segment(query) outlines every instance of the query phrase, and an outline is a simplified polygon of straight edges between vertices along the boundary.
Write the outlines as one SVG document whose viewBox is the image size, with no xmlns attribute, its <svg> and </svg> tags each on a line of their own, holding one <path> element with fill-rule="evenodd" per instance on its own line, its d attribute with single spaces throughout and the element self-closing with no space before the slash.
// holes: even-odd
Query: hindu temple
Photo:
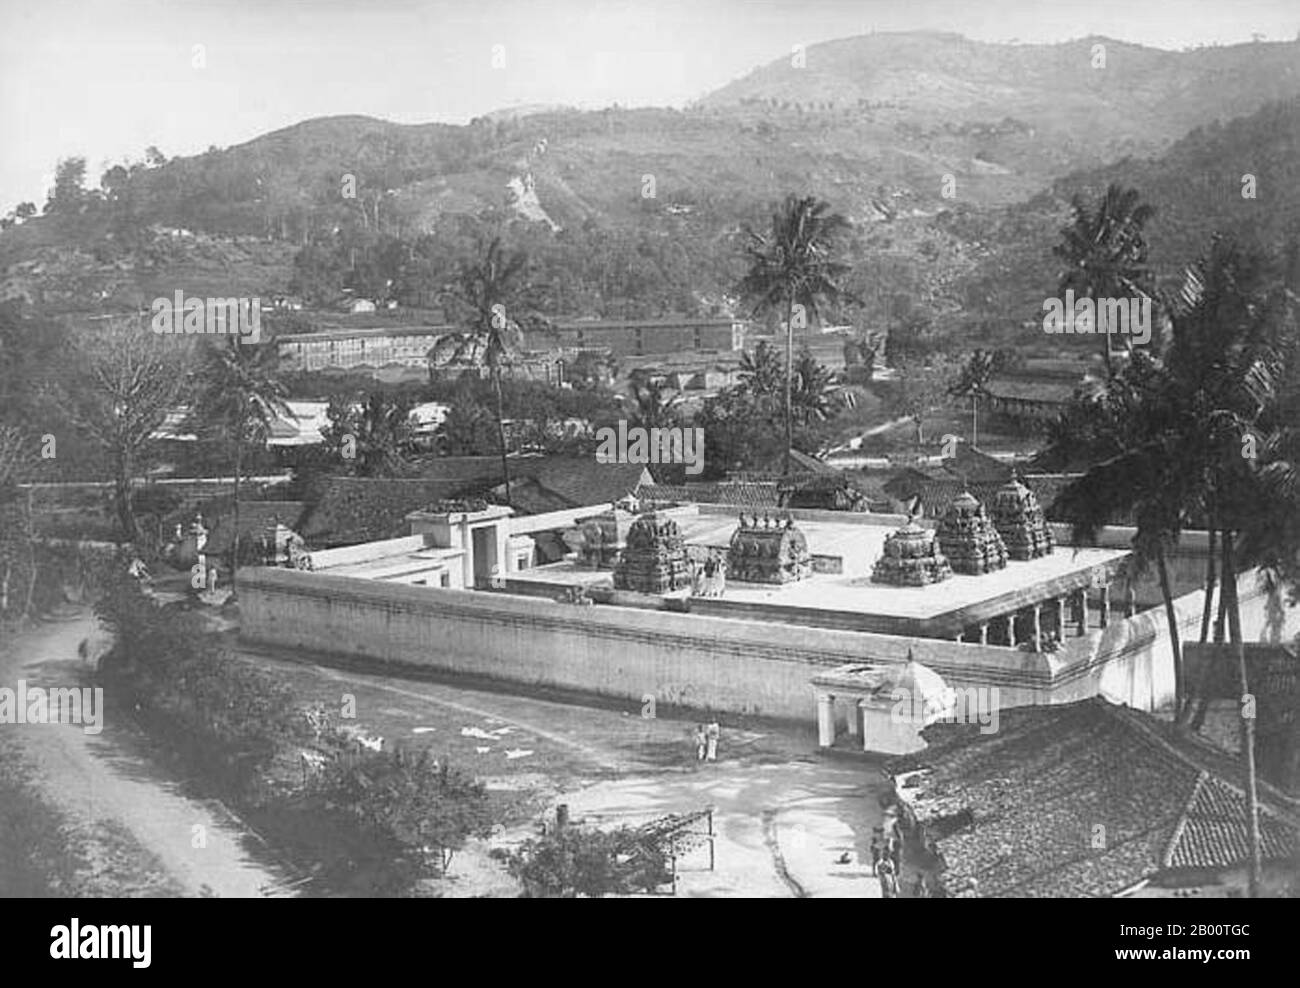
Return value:
<svg viewBox="0 0 1300 988">
<path fill-rule="evenodd" d="M 577 520 L 576 526 L 580 537 L 577 551 L 583 564 L 592 568 L 611 569 L 616 567 L 626 546 L 627 537 L 636 518 L 635 514 L 614 506 L 601 514 Z"/>
<path fill-rule="evenodd" d="M 1008 555 L 1011 559 L 1023 561 L 1040 558 L 1053 552 L 1054 543 L 1041 507 L 1035 494 L 1016 477 L 995 492 L 992 508 L 993 523 L 1003 541 Z"/>
<path fill-rule="evenodd" d="M 912 519 L 906 524 L 889 535 L 884 542 L 882 555 L 874 566 L 871 577 L 872 581 L 897 586 L 917 587 L 939 582 L 952 577 L 952 569 L 937 543 L 934 532 L 920 526 Z"/>
<path fill-rule="evenodd" d="M 804 579 L 812 573 L 812 559 L 804 533 L 797 528 L 788 516 L 784 521 L 764 515 L 762 519 L 755 515 L 748 519 L 742 514 L 729 543 L 727 565 L 731 579 L 751 583 L 784 584 Z"/>
<path fill-rule="evenodd" d="M 628 530 L 624 549 L 614 572 L 614 585 L 616 589 L 652 594 L 661 594 L 689 587 L 693 584 L 693 575 L 684 540 L 676 522 L 666 515 L 658 512 L 650 512 L 637 517 Z"/>
<path fill-rule="evenodd" d="M 963 491 L 949 505 L 938 525 L 936 539 L 940 550 L 947 559 L 954 573 L 980 575 L 1005 568 L 1007 558 L 1005 545 L 981 503 L 968 491 Z"/>
</svg>

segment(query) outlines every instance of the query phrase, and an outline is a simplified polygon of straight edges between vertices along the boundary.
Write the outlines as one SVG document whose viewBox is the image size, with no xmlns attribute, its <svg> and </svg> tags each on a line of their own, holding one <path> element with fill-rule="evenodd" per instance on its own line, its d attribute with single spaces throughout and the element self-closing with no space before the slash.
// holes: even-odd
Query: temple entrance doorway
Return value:
<svg viewBox="0 0 1300 988">
<path fill-rule="evenodd" d="M 485 587 L 489 585 L 494 574 L 498 572 L 497 543 L 496 525 L 477 526 L 471 529 L 474 587 Z"/>
</svg>

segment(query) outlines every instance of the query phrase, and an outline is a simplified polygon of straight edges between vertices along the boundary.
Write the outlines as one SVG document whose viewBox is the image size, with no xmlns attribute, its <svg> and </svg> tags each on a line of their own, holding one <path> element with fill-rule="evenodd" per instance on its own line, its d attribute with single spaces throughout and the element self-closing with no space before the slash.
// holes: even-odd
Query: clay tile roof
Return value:
<svg viewBox="0 0 1300 988">
<path fill-rule="evenodd" d="M 379 478 L 333 477 L 327 481 L 320 496 L 300 523 L 299 534 L 312 546 L 340 546 L 395 537 L 410 534 L 406 515 L 438 500 L 460 496 L 465 493 L 465 482 L 418 478 Z"/>
<path fill-rule="evenodd" d="M 1114 895 L 1169 868 L 1229 869 L 1241 865 L 1246 855 L 1245 800 L 1237 784 L 1241 769 L 1234 760 L 1208 757 L 1205 743 L 1186 739 L 1149 716 L 1095 698 L 1068 704 L 1002 710 L 998 731 L 984 735 L 979 724 L 934 724 L 923 732 L 929 748 L 890 762 L 885 771 L 899 781 L 906 804 L 933 835 L 946 866 L 940 879 L 949 895 L 1055 897 Z M 1300 822 L 1295 802 L 1262 781 L 1259 788 L 1265 859 L 1289 858 L 1296 851 Z"/>
<path fill-rule="evenodd" d="M 1165 852 L 1165 867 L 1184 868 L 1221 868 L 1224 862 L 1244 861 L 1249 858 L 1250 848 L 1245 820 L 1247 812 L 1245 794 L 1207 773 L 1202 773 L 1186 811 Z M 1261 849 L 1263 860 L 1287 859 L 1295 852 L 1295 831 L 1268 812 L 1260 814 Z"/>
<path fill-rule="evenodd" d="M 681 485 L 664 485 L 658 484 L 642 485 L 636 492 L 642 500 L 723 505 L 744 508 L 775 508 L 779 506 L 779 495 L 777 485 L 771 482 L 748 481 L 736 483 L 689 483 Z"/>
<path fill-rule="evenodd" d="M 521 458 L 516 465 L 512 465 L 512 473 L 533 478 L 542 487 L 552 492 L 573 507 L 608 504 L 623 498 L 637 490 L 642 480 L 649 476 L 645 464 L 621 463 L 600 463 L 592 456 L 570 456 L 552 455 L 538 458 Z"/>
</svg>

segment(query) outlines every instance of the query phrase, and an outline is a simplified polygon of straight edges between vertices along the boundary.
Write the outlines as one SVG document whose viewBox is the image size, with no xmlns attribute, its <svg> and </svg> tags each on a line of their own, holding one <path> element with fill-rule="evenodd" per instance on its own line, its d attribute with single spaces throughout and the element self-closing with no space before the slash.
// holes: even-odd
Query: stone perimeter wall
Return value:
<svg viewBox="0 0 1300 988">
<path fill-rule="evenodd" d="M 242 635 L 248 642 L 345 654 L 526 684 L 577 690 L 639 702 L 648 693 L 660 704 L 809 721 L 816 713 L 809 679 L 815 670 L 855 662 L 904 662 L 911 646 L 918 661 L 935 668 L 954 686 L 981 684 L 952 673 L 975 664 L 1034 692 L 1048 687 L 1049 668 L 1043 657 L 1002 648 L 866 634 L 600 605 L 583 606 L 516 596 L 377 583 L 369 580 L 271 568 L 250 568 L 238 572 Z"/>
<path fill-rule="evenodd" d="M 806 724 L 816 713 L 809 679 L 816 670 L 852 662 L 903 663 L 909 650 L 954 687 L 998 687 L 1001 707 L 1070 701 L 1099 693 L 1142 710 L 1158 707 L 1173 697 L 1172 665 L 1163 609 L 1151 610 L 1124 621 L 1117 613 L 1109 628 L 1066 640 L 1066 648 L 1055 654 L 1033 654 L 1003 647 L 891 636 L 606 605 L 580 606 L 532 597 L 415 587 L 284 569 L 252 568 L 239 571 L 241 633 L 249 642 L 355 656 L 523 684 L 589 692 L 640 704 L 647 693 L 661 704 L 796 720 Z M 1288 639 L 1300 629 L 1300 609 L 1288 609 L 1279 624 L 1270 623 L 1265 597 L 1249 573 L 1241 577 L 1243 633 L 1247 641 Z M 1176 601 L 1184 641 L 1197 637 L 1202 593 L 1196 590 Z"/>
</svg>

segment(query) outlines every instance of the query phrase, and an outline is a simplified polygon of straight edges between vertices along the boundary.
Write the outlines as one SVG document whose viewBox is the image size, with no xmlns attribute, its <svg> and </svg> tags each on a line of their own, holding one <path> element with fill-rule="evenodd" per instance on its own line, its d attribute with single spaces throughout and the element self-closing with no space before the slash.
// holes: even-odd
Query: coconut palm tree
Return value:
<svg viewBox="0 0 1300 988">
<path fill-rule="evenodd" d="M 1067 264 L 1059 279 L 1059 291 L 1073 290 L 1075 296 L 1096 299 L 1131 297 L 1152 297 L 1150 272 L 1147 263 L 1148 248 L 1142 231 L 1155 213 L 1154 207 L 1140 202 L 1140 193 L 1111 183 L 1095 209 L 1090 209 L 1078 194 L 1072 200 L 1073 221 L 1061 231 L 1062 242 L 1054 248 L 1054 254 Z M 1110 333 L 1101 333 L 1102 353 L 1108 377 L 1113 375 Z M 1125 347 L 1130 348 L 1129 337 L 1123 336 Z"/>
<path fill-rule="evenodd" d="M 441 337 L 427 355 L 431 373 L 450 366 L 473 367 L 486 372 L 491 381 L 495 402 L 495 414 L 507 506 L 511 501 L 508 451 L 505 434 L 502 377 L 511 364 L 523 341 L 525 329 L 547 331 L 550 325 L 526 305 L 523 296 L 523 283 L 528 261 L 524 251 L 506 251 L 499 237 L 493 237 L 479 258 L 462 264 L 453 283 L 440 293 L 458 311 L 466 331 Z"/>
<path fill-rule="evenodd" d="M 790 457 L 793 446 L 793 423 L 792 390 L 794 378 L 794 335 L 796 306 L 800 306 L 809 320 L 819 314 L 824 304 L 837 302 L 845 293 L 840 283 L 850 268 L 833 258 L 840 238 L 850 230 L 849 221 L 839 214 L 831 212 L 829 204 L 812 196 L 789 195 L 774 211 L 770 230 L 766 235 L 746 229 L 747 241 L 744 251 L 750 267 L 738 286 L 740 295 L 749 302 L 754 315 L 776 313 L 784 316 L 786 333 L 786 372 L 784 410 L 785 432 L 785 472 L 790 473 Z"/>
<path fill-rule="evenodd" d="M 287 403 L 287 389 L 279 376 L 279 358 L 275 345 L 249 345 L 236 336 L 226 336 L 201 347 L 196 375 L 199 391 L 190 416 L 197 432 L 222 439 L 229 444 L 233 462 L 232 507 L 233 528 L 230 585 L 235 588 L 235 570 L 239 564 L 241 481 L 247 451 L 264 444 L 276 419 L 294 417 Z"/>
<path fill-rule="evenodd" d="M 1297 513 L 1295 466 L 1285 453 L 1294 448 L 1294 438 L 1278 425 L 1277 388 L 1285 369 L 1279 346 L 1284 329 L 1294 321 L 1287 295 L 1271 282 L 1265 265 L 1224 239 L 1215 238 L 1206 257 L 1194 267 L 1196 290 L 1171 311 L 1171 343 L 1159 360 L 1140 351 L 1084 405 L 1080 418 L 1089 426 L 1065 442 L 1084 443 L 1096 462 L 1083 477 L 1065 489 L 1055 504 L 1082 540 L 1122 512 L 1132 511 L 1138 526 L 1133 548 L 1139 565 L 1154 560 L 1158 570 L 1174 656 L 1176 717 L 1182 725 L 1190 714 L 1165 553 L 1193 521 L 1217 534 L 1222 605 L 1238 655 L 1239 675 L 1245 693 L 1246 673 L 1237 596 L 1237 576 L 1241 562 L 1295 563 L 1300 524 L 1283 519 Z M 1253 722 L 1243 716 L 1241 728 L 1252 845 L 1251 889 L 1258 884 L 1258 827 L 1255 786 Z M 1207 594 L 1214 574 L 1213 558 L 1207 573 Z"/>
</svg>

